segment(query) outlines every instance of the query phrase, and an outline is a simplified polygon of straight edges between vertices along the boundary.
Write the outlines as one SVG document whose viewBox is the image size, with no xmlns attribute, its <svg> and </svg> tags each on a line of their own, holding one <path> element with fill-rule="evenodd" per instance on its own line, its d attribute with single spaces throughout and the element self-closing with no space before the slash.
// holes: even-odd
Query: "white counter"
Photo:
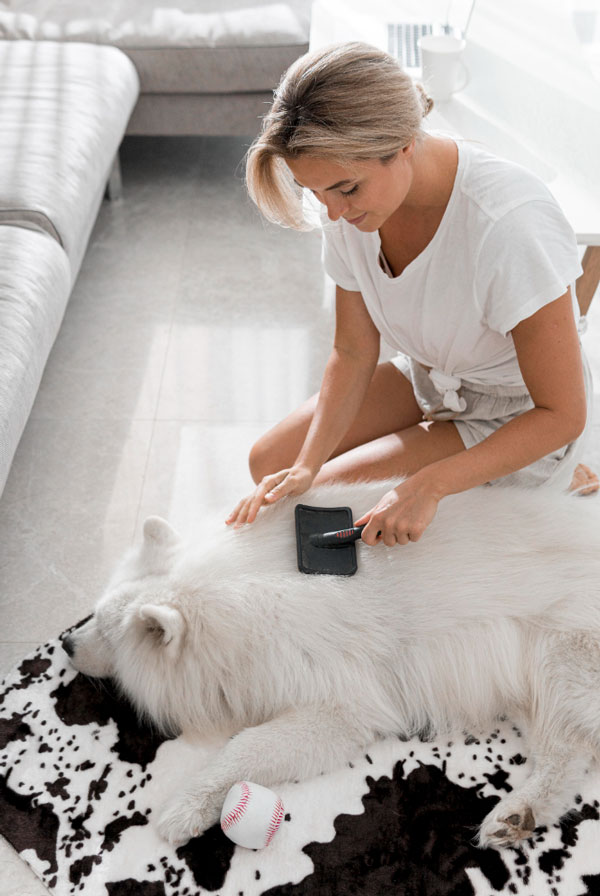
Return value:
<svg viewBox="0 0 600 896">
<path fill-rule="evenodd" d="M 469 28 L 465 61 L 471 74 L 468 86 L 446 103 L 438 103 L 427 120 L 427 128 L 455 134 L 484 143 L 491 151 L 528 167 L 544 180 L 559 202 L 577 235 L 580 244 L 600 247 L 600 83 L 595 80 L 577 41 L 570 19 L 540 0 L 503 0 L 502 6 L 494 0 L 478 0 Z M 370 1 L 368 15 L 358 0 L 318 0 L 313 6 L 310 49 L 337 41 L 362 40 L 388 50 L 387 23 L 424 21 L 424 4 L 407 0 L 391 4 L 378 0 Z M 432 3 L 426 9 L 435 11 L 441 4 Z"/>
</svg>

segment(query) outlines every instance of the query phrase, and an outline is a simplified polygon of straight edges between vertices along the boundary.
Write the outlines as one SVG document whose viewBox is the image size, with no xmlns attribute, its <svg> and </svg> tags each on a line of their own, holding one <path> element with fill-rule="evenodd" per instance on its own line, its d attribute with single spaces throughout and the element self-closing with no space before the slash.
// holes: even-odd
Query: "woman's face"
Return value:
<svg viewBox="0 0 600 896">
<path fill-rule="evenodd" d="M 306 156 L 286 162 L 296 182 L 301 186 L 310 190 L 320 202 L 326 206 L 329 219 L 335 221 L 342 217 L 361 231 L 370 232 L 378 230 L 409 196 L 412 179 L 412 156 L 414 149 L 414 142 L 399 151 L 391 160 L 384 162 L 379 160 L 357 161 L 348 166 L 341 165 L 316 157 Z"/>
</svg>

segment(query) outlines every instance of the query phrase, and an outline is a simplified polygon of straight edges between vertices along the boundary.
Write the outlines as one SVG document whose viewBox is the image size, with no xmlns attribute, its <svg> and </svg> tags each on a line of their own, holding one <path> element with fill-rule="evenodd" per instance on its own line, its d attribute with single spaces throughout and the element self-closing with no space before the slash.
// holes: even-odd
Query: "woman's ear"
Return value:
<svg viewBox="0 0 600 896">
<path fill-rule="evenodd" d="M 402 147 L 402 152 L 405 158 L 409 158 L 413 155 L 416 143 L 416 139 L 414 136 L 409 143 Z"/>
</svg>

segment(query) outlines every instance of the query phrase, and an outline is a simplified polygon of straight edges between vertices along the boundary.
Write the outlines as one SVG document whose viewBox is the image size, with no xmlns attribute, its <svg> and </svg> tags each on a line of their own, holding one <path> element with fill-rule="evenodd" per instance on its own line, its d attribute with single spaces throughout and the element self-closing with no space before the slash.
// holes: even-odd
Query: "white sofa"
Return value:
<svg viewBox="0 0 600 896">
<path fill-rule="evenodd" d="M 164 135 L 254 135 L 283 71 L 308 48 L 310 0 L 227 0 L 223 10 L 223 0 L 174 0 L 169 7 L 147 0 L 0 0 L 0 494 L 38 389 L 45 363 L 59 328 L 122 139 L 125 134 Z"/>
<path fill-rule="evenodd" d="M 308 48 L 311 0 L 169 0 L 168 4 L 147 0 L 57 0 L 0 0 L 0 39 L 80 41 L 115 45 L 132 59 L 140 79 L 140 96 L 127 128 L 129 134 L 216 134 L 254 135 L 282 72 Z"/>
<path fill-rule="evenodd" d="M 50 349 L 56 337 L 117 153 L 138 94 L 139 85 L 134 66 L 124 54 L 115 48 L 56 42 L 0 41 L 0 493 L 4 486 L 13 456 L 30 412 Z"/>
</svg>

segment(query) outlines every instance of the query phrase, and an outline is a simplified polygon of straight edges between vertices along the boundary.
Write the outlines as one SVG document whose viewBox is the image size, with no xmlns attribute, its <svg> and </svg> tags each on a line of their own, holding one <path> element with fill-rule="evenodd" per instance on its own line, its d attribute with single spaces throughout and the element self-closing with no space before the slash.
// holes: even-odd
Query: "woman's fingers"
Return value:
<svg viewBox="0 0 600 896">
<path fill-rule="evenodd" d="M 230 514 L 226 520 L 226 525 L 234 525 L 234 527 L 237 525 L 238 521 L 244 517 L 244 513 L 245 507 L 247 503 L 247 498 L 243 498 L 238 504 Z"/>
<path fill-rule="evenodd" d="M 247 520 L 254 493 L 251 495 L 247 496 L 241 500 L 231 513 L 226 520 L 226 525 L 233 525 L 235 529 L 244 524 Z"/>
<path fill-rule="evenodd" d="M 382 539 L 382 533 L 381 529 L 373 518 L 373 510 L 366 513 L 354 522 L 354 526 L 365 526 L 365 527 L 361 535 L 362 540 L 367 544 L 371 546 L 379 543 Z"/>
<path fill-rule="evenodd" d="M 366 522 L 362 535 L 363 541 L 369 545 L 374 545 L 381 539 L 386 546 L 403 545 L 419 541 L 436 512 L 439 499 L 431 491 L 428 481 L 420 478 L 417 473 L 382 497 L 378 504 L 356 522 L 357 526 Z"/>
<path fill-rule="evenodd" d="M 271 503 L 287 495 L 292 493 L 296 490 L 297 484 L 293 476 L 287 474 L 283 480 L 272 487 L 265 495 L 265 500 Z"/>
<path fill-rule="evenodd" d="M 382 530 L 374 520 L 365 527 L 361 536 L 363 541 L 370 546 L 374 546 L 383 540 L 386 544 L 388 543 L 383 536 Z"/>
<path fill-rule="evenodd" d="M 253 492 L 240 501 L 226 520 L 227 524 L 238 528 L 244 524 L 253 522 L 268 496 L 268 503 L 272 503 L 288 492 L 278 486 L 283 486 L 289 471 L 279 471 L 281 472 L 264 477 Z"/>
<path fill-rule="evenodd" d="M 252 497 L 249 505 L 247 517 L 245 522 L 251 523 L 255 520 L 258 513 L 265 500 L 265 495 L 270 494 L 273 496 L 271 500 L 275 500 L 281 495 L 275 496 L 272 491 L 278 487 L 277 477 L 265 477 L 255 491 Z"/>
<path fill-rule="evenodd" d="M 252 523 L 256 518 L 261 508 L 266 505 L 271 505 L 284 496 L 302 493 L 308 489 L 312 483 L 315 474 L 303 466 L 297 466 L 264 477 L 251 494 L 239 502 L 225 522 L 238 528 L 247 523 Z"/>
<path fill-rule="evenodd" d="M 228 526 L 235 522 L 247 500 L 247 498 L 242 498 L 226 519 L 225 521 Z"/>
</svg>

